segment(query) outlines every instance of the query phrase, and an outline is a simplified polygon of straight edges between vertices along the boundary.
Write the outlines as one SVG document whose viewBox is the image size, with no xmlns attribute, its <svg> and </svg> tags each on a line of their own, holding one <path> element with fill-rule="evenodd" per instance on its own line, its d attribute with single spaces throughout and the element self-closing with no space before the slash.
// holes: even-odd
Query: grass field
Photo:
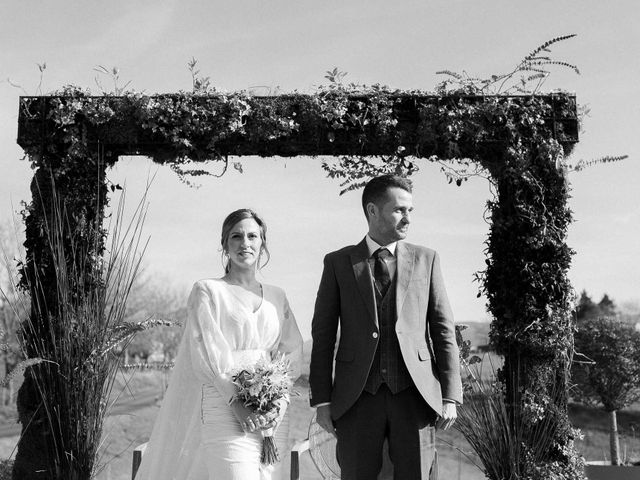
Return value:
<svg viewBox="0 0 640 480">
<path fill-rule="evenodd" d="M 155 405 L 137 410 L 132 414 L 115 416 L 108 418 L 105 430 L 105 442 L 103 450 L 105 467 L 99 476 L 98 480 L 122 480 L 130 478 L 132 449 L 137 445 L 146 441 L 152 427 L 154 419 L 159 407 Z M 473 462 L 478 462 L 464 438 L 455 430 L 438 433 L 438 447 L 441 478 L 449 480 L 484 480 L 485 476 Z M 572 404 L 570 408 L 570 417 L 574 425 L 582 430 L 585 438 L 577 443 L 578 449 L 588 460 L 602 460 L 608 457 L 608 418 L 604 412 L 580 405 Z M 291 421 L 290 440 L 292 444 L 307 437 L 309 423 L 314 411 L 308 407 L 308 389 L 305 375 L 295 385 L 302 395 L 293 398 L 290 409 Z M 640 439 L 634 433 L 640 425 L 640 406 L 619 413 L 619 426 L 621 434 L 621 447 L 630 459 L 640 460 Z M 318 480 L 322 478 L 317 472 L 309 455 L 303 454 L 301 468 L 302 479 Z M 147 385 L 148 379 L 139 383 Z M 146 372 L 143 376 L 153 376 Z"/>
<path fill-rule="evenodd" d="M 151 431 L 155 417 L 159 409 L 159 401 L 155 404 L 138 409 L 126 415 L 112 415 L 106 421 L 100 459 L 103 466 L 97 480 L 129 480 L 131 473 L 132 452 L 136 445 L 146 442 Z M 463 437 L 455 430 L 438 433 L 438 447 L 441 478 L 449 480 L 484 480 L 485 476 L 473 462 L 477 461 Z M 571 403 L 569 413 L 573 424 L 582 430 L 584 439 L 577 442 L 578 450 L 589 460 L 608 460 L 608 416 L 603 411 Z M 291 444 L 307 438 L 308 427 L 314 411 L 308 405 L 308 372 L 303 371 L 303 375 L 295 385 L 301 396 L 293 397 L 290 409 L 291 426 L 290 435 Z M 619 412 L 618 421 L 621 434 L 621 447 L 627 458 L 634 460 L 640 459 L 640 427 L 640 404 L 636 404 L 632 408 Z M 114 390 L 114 395 L 120 395 L 123 399 L 134 398 L 141 393 L 156 390 L 160 399 L 166 377 L 163 372 L 137 372 L 127 380 L 120 378 Z M 320 480 L 321 476 L 317 472 L 307 452 L 301 458 L 301 477 L 306 480 Z M 9 458 L 17 442 L 17 437 L 0 438 L 0 458 Z M 476 341 L 481 341 L 486 333 L 481 326 L 464 331 L 472 334 Z M 0 421 L 8 422 L 15 421 L 15 413 L 9 412 L 0 413 Z M 308 344 L 306 348 L 306 365 L 308 365 Z"/>
</svg>

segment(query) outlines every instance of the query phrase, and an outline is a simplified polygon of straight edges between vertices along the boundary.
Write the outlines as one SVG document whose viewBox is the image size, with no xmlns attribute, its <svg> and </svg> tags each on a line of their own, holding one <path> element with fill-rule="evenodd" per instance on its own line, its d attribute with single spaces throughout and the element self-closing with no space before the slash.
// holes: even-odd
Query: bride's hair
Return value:
<svg viewBox="0 0 640 480">
<path fill-rule="evenodd" d="M 236 224 L 242 220 L 249 218 L 253 219 L 257 223 L 260 228 L 260 234 L 262 242 L 262 246 L 258 262 L 258 269 L 262 268 L 270 261 L 270 254 L 267 245 L 266 234 L 267 226 L 263 219 L 254 211 L 247 208 L 243 208 L 230 213 L 225 219 L 222 226 L 221 240 L 223 264 L 226 274 L 231 269 L 227 257 L 227 244 L 231 231 Z M 263 252 L 266 259 L 264 263 L 260 264 L 263 256 Z"/>
</svg>

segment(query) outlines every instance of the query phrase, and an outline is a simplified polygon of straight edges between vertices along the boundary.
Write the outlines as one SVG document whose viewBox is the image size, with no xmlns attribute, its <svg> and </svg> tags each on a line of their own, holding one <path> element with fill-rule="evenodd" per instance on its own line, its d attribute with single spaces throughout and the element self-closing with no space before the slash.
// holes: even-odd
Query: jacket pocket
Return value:
<svg viewBox="0 0 640 480">
<path fill-rule="evenodd" d="M 431 357 L 428 347 L 424 347 L 419 349 L 418 350 L 418 356 L 420 361 L 426 361 L 432 358 Z"/>
<path fill-rule="evenodd" d="M 354 353 L 353 350 L 352 350 L 344 348 L 342 349 L 338 349 L 338 351 L 336 355 L 336 361 L 348 362 L 353 361 L 354 357 Z"/>
</svg>

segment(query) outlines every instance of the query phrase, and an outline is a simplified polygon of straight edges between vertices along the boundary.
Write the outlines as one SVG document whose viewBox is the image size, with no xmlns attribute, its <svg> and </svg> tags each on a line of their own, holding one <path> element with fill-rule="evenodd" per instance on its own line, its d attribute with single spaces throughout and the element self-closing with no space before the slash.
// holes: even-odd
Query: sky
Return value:
<svg viewBox="0 0 640 480">
<path fill-rule="evenodd" d="M 569 276 L 577 292 L 585 288 L 597 302 L 605 292 L 619 304 L 638 301 L 640 280 L 640 195 L 637 184 L 640 177 L 640 103 L 639 11 L 634 1 L 563 0 L 527 2 L 510 0 L 354 1 L 150 0 L 98 2 L 83 0 L 3 2 L 0 18 L 0 191 L 0 221 L 9 219 L 30 196 L 29 183 L 32 173 L 16 140 L 19 95 L 45 94 L 67 84 L 89 87 L 96 94 L 113 87 L 109 78 L 96 73 L 96 66 L 119 67 L 120 84 L 149 94 L 191 90 L 191 79 L 186 62 L 196 57 L 202 75 L 210 77 L 213 85 L 222 90 L 287 91 L 313 92 L 324 80 L 325 71 L 336 67 L 349 73 L 344 80 L 367 85 L 378 83 L 401 89 L 432 89 L 441 78 L 435 72 L 446 69 L 484 77 L 511 70 L 531 49 L 554 37 L 574 33 L 579 36 L 553 46 L 553 57 L 578 65 L 580 76 L 567 69 L 554 69 L 543 89 L 549 91 L 559 88 L 576 94 L 579 103 L 589 108 L 579 142 L 568 163 L 627 153 L 628 160 L 571 173 L 572 197 L 569 202 L 576 221 L 570 226 L 568 244 L 576 251 Z M 310 324 L 324 254 L 345 245 L 357 243 L 367 231 L 360 205 L 360 191 L 339 196 L 340 185 L 323 174 L 320 158 L 240 158 L 244 174 L 232 169 L 221 178 L 199 178 L 200 188 L 187 187 L 167 167 L 159 167 L 143 157 L 123 157 L 108 175 L 113 182 L 126 185 L 128 206 L 136 204 L 152 176 L 144 235 L 150 238 L 144 261 L 148 273 L 185 293 L 197 279 L 221 276 L 219 240 L 222 219 L 235 208 L 252 207 L 266 219 L 272 260 L 259 279 L 285 288 L 305 338 L 309 338 Z M 420 172 L 414 176 L 414 215 L 407 240 L 439 250 L 452 308 L 458 322 L 491 320 L 472 274 L 482 269 L 488 225 L 484 220 L 486 202 L 491 196 L 487 179 L 473 178 L 460 187 L 448 184 L 438 165 L 420 161 Z M 38 66 L 47 63 L 41 78 Z"/>
</svg>

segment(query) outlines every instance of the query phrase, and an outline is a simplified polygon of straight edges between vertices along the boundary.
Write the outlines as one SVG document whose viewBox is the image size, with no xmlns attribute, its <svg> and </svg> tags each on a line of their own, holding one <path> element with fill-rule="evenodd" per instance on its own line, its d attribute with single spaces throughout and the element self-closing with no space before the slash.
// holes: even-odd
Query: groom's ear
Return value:
<svg viewBox="0 0 640 480">
<path fill-rule="evenodd" d="M 369 219 L 373 216 L 377 216 L 377 206 L 372 202 L 370 202 L 366 205 L 367 219 Z"/>
</svg>

